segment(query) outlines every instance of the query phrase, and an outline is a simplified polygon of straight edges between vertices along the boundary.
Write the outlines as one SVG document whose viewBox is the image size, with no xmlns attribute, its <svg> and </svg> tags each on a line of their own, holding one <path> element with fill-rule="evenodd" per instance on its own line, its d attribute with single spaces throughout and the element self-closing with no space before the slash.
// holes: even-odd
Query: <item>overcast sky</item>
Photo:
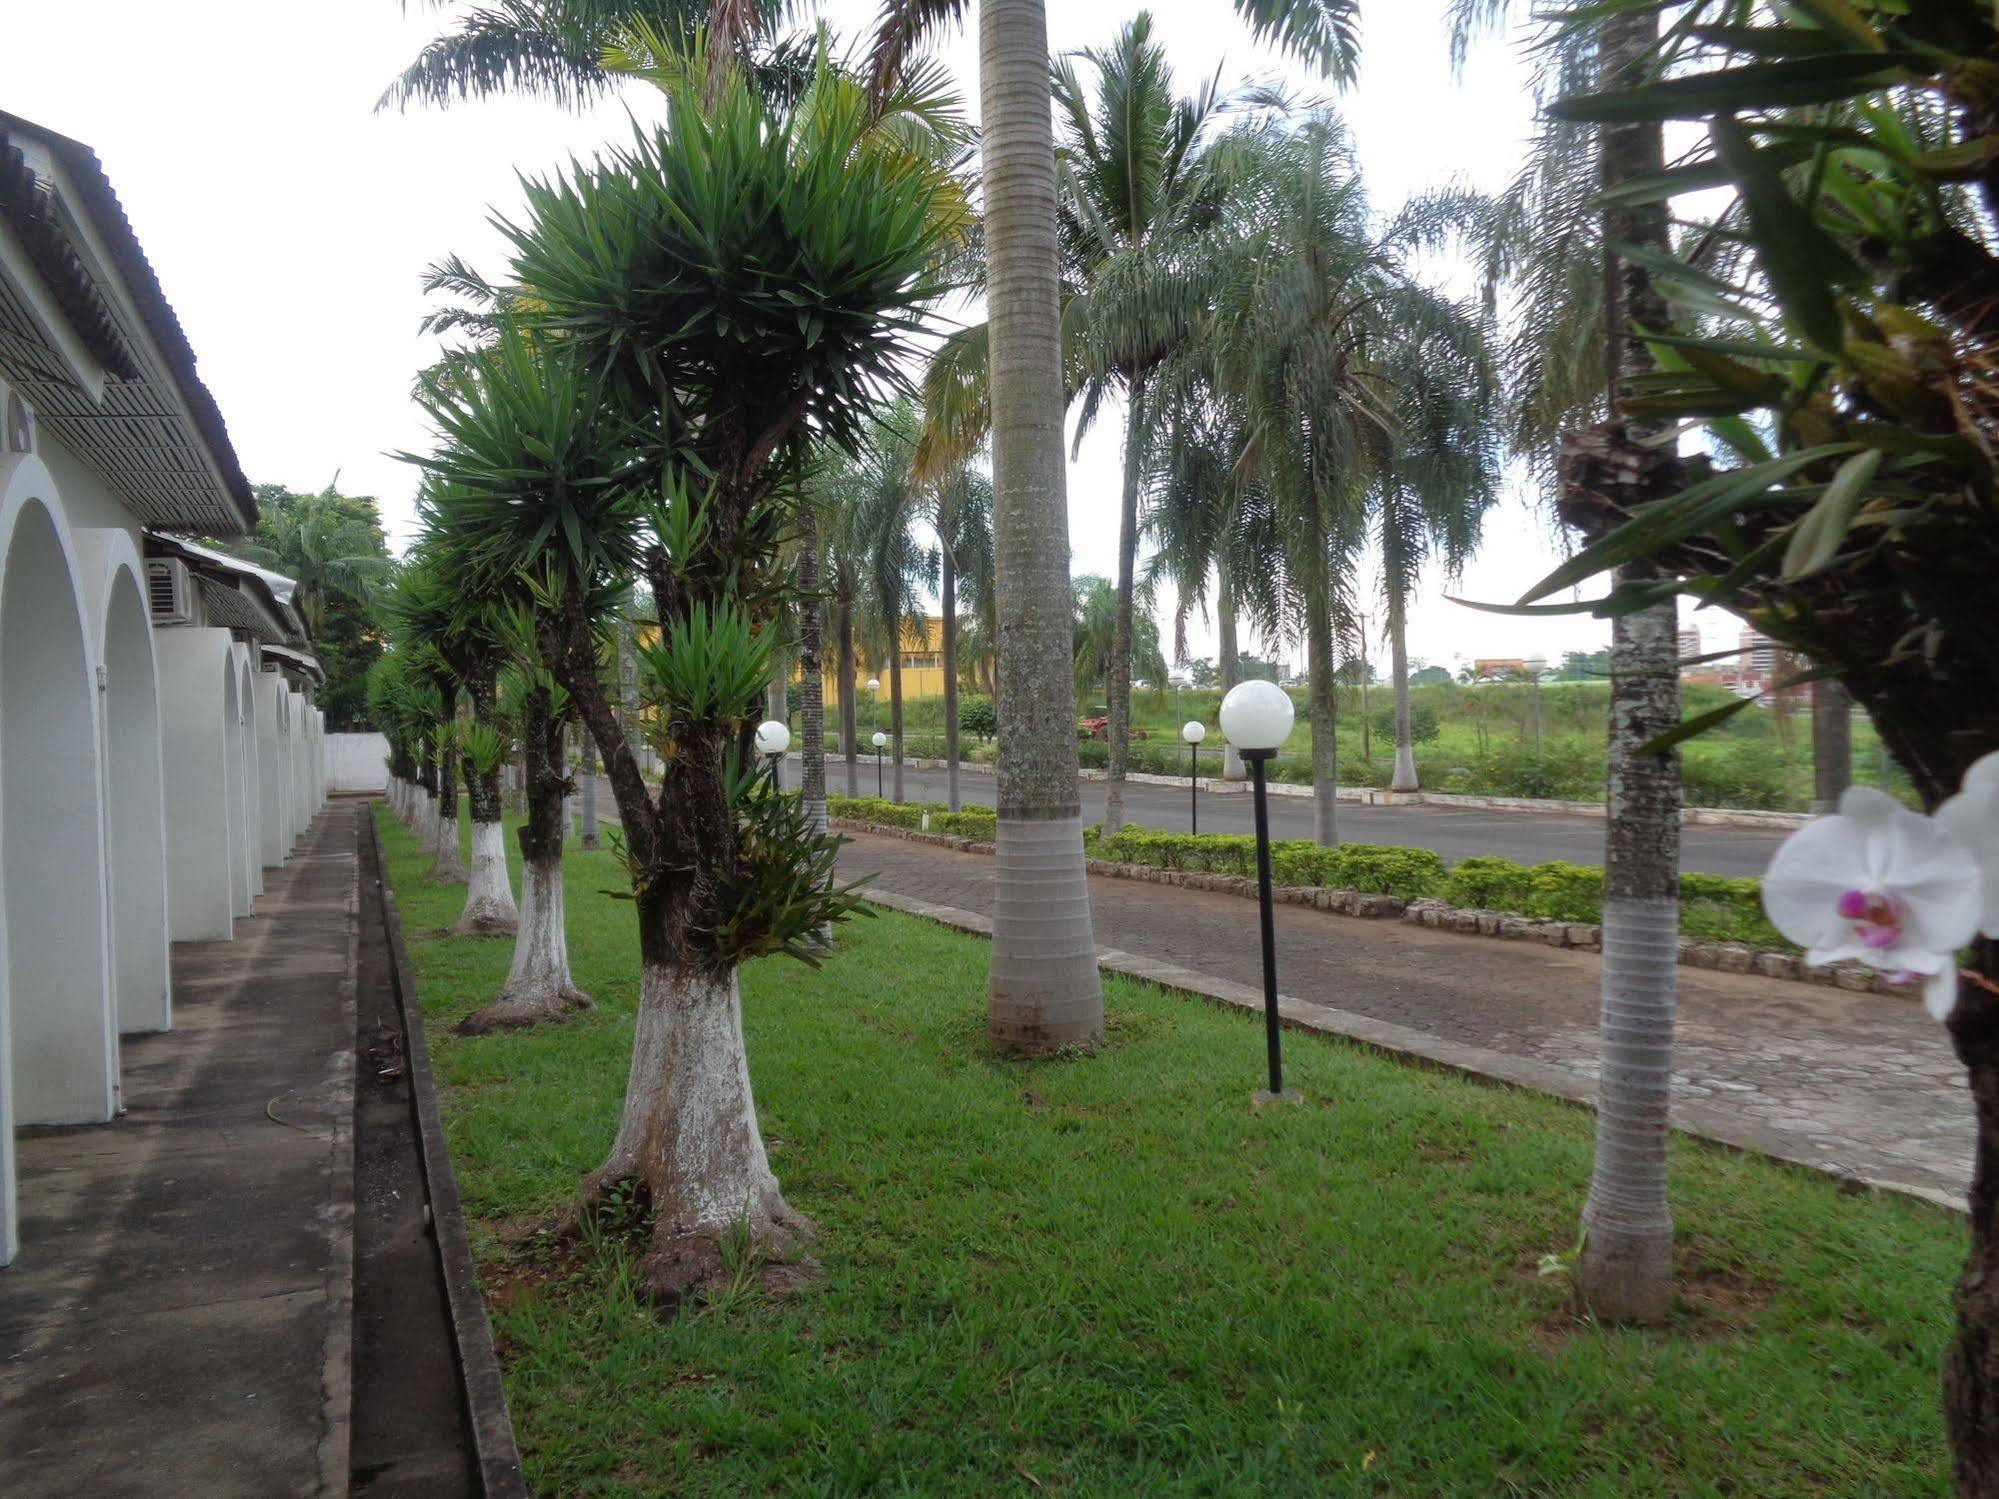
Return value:
<svg viewBox="0 0 1999 1499">
<path fill-rule="evenodd" d="M 376 0 L 309 6 L 263 0 L 99 0 L 93 6 L 10 6 L 0 64 L 0 107 L 84 141 L 98 151 L 190 340 L 250 479 L 316 490 L 338 473 L 343 491 L 375 494 L 398 543 L 411 527 L 412 472 L 386 455 L 426 441 L 408 392 L 414 372 L 435 357 L 436 345 L 418 334 L 421 269 L 450 251 L 503 273 L 489 213 L 515 209 L 518 173 L 539 174 L 628 130 L 630 114 L 654 110 L 643 84 L 580 114 L 517 97 L 387 115 L 372 112 L 383 87 L 443 22 L 428 5 Z M 1510 46 L 1492 43 L 1455 83 L 1443 52 L 1442 0 L 1368 0 L 1362 82 L 1338 102 L 1355 132 L 1370 195 L 1378 210 L 1453 179 L 1496 190 L 1521 161 L 1532 118 L 1525 71 Z M 1429 577 L 1410 619 L 1411 654 L 1433 662 L 1599 648 L 1608 627 L 1591 619 L 1519 620 L 1469 612 L 1442 599 L 1443 580 Z M 1156 0 L 1151 7 L 1183 93 L 1207 74 L 1277 76 L 1308 92 L 1317 86 L 1297 68 L 1252 43 L 1225 0 Z M 1485 544 L 1461 582 L 1467 597 L 1510 600 L 1558 561 L 1562 547 L 1533 494 L 1516 492 L 1487 520 Z M 1113 572 L 1122 415 L 1108 409 L 1069 471 L 1071 529 L 1076 571 Z M 1137 6 L 1071 0 L 1050 6 L 1053 47 L 1104 44 Z M 976 40 L 959 34 L 942 46 L 976 117 Z M 838 33 L 852 35 L 874 14 L 876 0 L 826 0 L 821 9 Z M 1194 654 L 1212 654 L 1212 630 L 1195 627 Z"/>
</svg>

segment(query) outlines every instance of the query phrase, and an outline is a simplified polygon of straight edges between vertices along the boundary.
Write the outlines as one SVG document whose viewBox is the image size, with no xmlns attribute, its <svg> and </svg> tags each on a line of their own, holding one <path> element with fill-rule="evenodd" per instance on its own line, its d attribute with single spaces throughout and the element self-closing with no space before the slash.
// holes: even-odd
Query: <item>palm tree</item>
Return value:
<svg viewBox="0 0 1999 1499">
<path fill-rule="evenodd" d="M 937 557 L 918 544 L 912 529 L 923 500 L 912 469 L 918 422 L 912 408 L 898 405 L 880 423 L 854 472 L 843 521 L 849 543 L 858 560 L 855 613 L 873 659 L 886 662 L 889 693 L 893 801 L 904 800 L 904 719 L 902 660 L 911 637 L 921 638 L 924 596 L 936 577 Z"/>
<path fill-rule="evenodd" d="M 1665 1321 L 1674 1293 L 1667 1156 L 1676 983 L 1681 788 L 1678 752 L 1642 755 L 1638 749 L 1679 725 L 1676 609 L 1671 597 L 1615 619 L 1612 638 L 1599 1092 L 1595 1162 L 1584 1214 L 1579 1282 L 1586 1302 L 1606 1321 Z M 1656 364 L 1631 329 L 1668 326 L 1667 307 L 1647 268 L 1646 255 L 1670 250 L 1666 205 L 1607 199 L 1596 213 L 1597 194 L 1665 168 L 1663 133 L 1655 122 L 1586 128 L 1558 118 L 1492 220 L 1487 261 L 1493 279 L 1511 281 L 1526 314 L 1507 354 L 1516 445 L 1549 462 L 1559 441 L 1565 463 L 1592 450 L 1616 450 L 1620 502 L 1633 505 L 1674 493 L 1679 479 L 1663 426 L 1624 414 L 1624 406 Z M 1644 7 L 1557 27 L 1545 52 L 1543 88 L 1568 93 L 1636 85 L 1651 76 L 1660 36 L 1658 13 Z M 1506 0 L 1461 0 L 1460 38 L 1506 16 Z M 1617 587 L 1645 583 L 1650 565 L 1639 561 L 1619 571 Z M 1587 507 L 1570 507 L 1586 532 L 1598 519 Z M 1638 256 L 1615 253 L 1620 244 L 1642 247 Z"/>
<path fill-rule="evenodd" d="M 1125 777 L 1129 755 L 1133 596 L 1140 525 L 1139 501 L 1151 455 L 1147 385 L 1152 372 L 1192 330 L 1199 310 L 1199 286 L 1184 259 L 1188 242 L 1211 226 L 1236 183 L 1212 166 L 1207 147 L 1212 128 L 1248 95 L 1221 93 L 1212 81 L 1195 96 L 1175 99 L 1163 49 L 1153 37 L 1150 13 L 1140 12 L 1109 47 L 1080 54 L 1093 71 L 1093 88 L 1085 86 L 1072 59 L 1058 61 L 1052 77 L 1061 129 L 1057 151 L 1062 191 L 1058 219 L 1067 273 L 1078 291 L 1066 314 L 1076 331 L 1076 352 L 1085 368 L 1078 440 L 1091 424 L 1099 403 L 1115 388 L 1124 397 L 1126 421 L 1116 577 L 1116 632 L 1106 672 L 1109 749 L 1104 830 L 1112 834 L 1122 826 Z"/>
<path fill-rule="evenodd" d="M 394 565 L 385 548 L 380 523 L 372 501 L 339 494 L 337 473 L 325 489 L 313 495 L 292 495 L 275 486 L 258 486 L 259 522 L 250 540 L 228 544 L 228 549 L 252 563 L 284 574 L 295 583 L 292 604 L 312 638 L 321 635 L 329 601 L 337 598 L 368 606 L 392 575 Z"/>
<path fill-rule="evenodd" d="M 1000 622 L 997 880 L 988 1017 L 989 1035 L 1003 1048 L 1039 1051 L 1096 1040 L 1102 1033 L 1102 1006 L 1082 852 L 1067 613 L 1068 570 L 1055 145 L 1047 94 L 1049 58 L 1045 0 L 982 0 L 979 13 L 995 550 Z M 1351 77 L 1357 53 L 1358 0 L 1236 0 L 1259 34 L 1275 35 L 1331 73 Z M 876 79 L 891 77 L 928 31 L 963 14 L 969 0 L 884 0 L 875 49 Z"/>
<path fill-rule="evenodd" d="M 941 662 L 944 680 L 945 754 L 947 762 L 947 805 L 952 812 L 960 809 L 959 762 L 959 591 L 961 580 L 976 612 L 990 596 L 992 579 L 991 480 L 966 464 L 956 464 L 928 482 L 931 521 L 939 543 Z"/>
</svg>

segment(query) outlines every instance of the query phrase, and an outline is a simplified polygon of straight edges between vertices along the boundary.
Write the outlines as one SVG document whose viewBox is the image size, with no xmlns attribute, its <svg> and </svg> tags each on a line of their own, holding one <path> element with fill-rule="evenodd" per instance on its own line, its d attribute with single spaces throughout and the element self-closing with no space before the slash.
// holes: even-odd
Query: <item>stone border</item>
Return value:
<svg viewBox="0 0 1999 1499">
<path fill-rule="evenodd" d="M 1404 1063 L 1444 1070 L 1545 1095 L 1594 1110 L 1596 1089 L 1592 1080 L 1542 1062 L 1447 1039 L 1364 1015 L 1279 995 L 1279 1018 L 1289 1028 L 1338 1037 Z M 1674 1131 L 1725 1147 L 1814 1171 L 1853 1188 L 1902 1196 L 1964 1216 L 1969 1211 L 1966 1198 L 1935 1187 L 1862 1175 L 1823 1158 L 1807 1139 L 1732 1116 L 1698 1100 L 1676 1099 Z M 1101 947 L 1097 949 L 1099 968 L 1227 1007 L 1262 1014 L 1262 990 L 1139 955 Z M 891 892 L 865 888 L 859 893 L 866 902 L 990 938 L 990 917 Z"/>
<path fill-rule="evenodd" d="M 1396 920 L 1452 932 L 1600 953 L 1600 925 L 1453 906 L 1445 901 L 1306 886 L 1274 886 L 1275 903 L 1312 907 L 1335 914 L 1366 919 Z M 1918 987 L 1896 982 L 1862 964 L 1808 965 L 1796 952 L 1684 936 L 1679 939 L 1678 964 L 1698 969 L 1764 977 L 1908 999 L 1920 998 Z M 1246 876 L 1169 869 L 1090 857 L 1085 864 L 1090 874 L 1256 899 L 1256 880 Z M 995 845 L 965 837 L 831 817 L 830 827 L 946 847 L 962 852 L 991 855 Z"/>
<path fill-rule="evenodd" d="M 1605 812 L 1605 803 L 1434 792 L 1397 792 L 1375 787 L 1338 786 L 1336 800 L 1377 806 L 1410 805 L 1601 817 Z M 1682 807 L 1682 823 L 1793 831 L 1809 822 L 1812 814 L 1728 808 Z M 1198 777 L 1199 789 L 1212 794 L 1242 794 L 1251 791 L 1251 782 Z M 1128 771 L 1128 782 L 1186 789 L 1189 777 Z M 1272 781 L 1266 786 L 1272 796 L 1311 797 L 1312 787 Z M 939 757 L 906 757 L 906 768 L 932 771 L 949 769 L 949 762 Z M 993 766 L 960 760 L 960 771 L 993 776 Z M 1108 772 L 1084 767 L 1078 774 L 1085 780 L 1104 780 Z"/>
<path fill-rule="evenodd" d="M 387 861 L 371 806 L 367 820 L 382 875 L 381 885 L 384 919 L 390 947 L 392 980 L 405 1033 L 406 1053 L 418 1131 L 419 1152 L 430 1210 L 431 1228 L 451 1319 L 461 1386 L 482 1494 L 492 1499 L 529 1499 L 489 1323 L 439 1113 L 437 1091 L 414 978 L 403 935 L 396 898 L 386 875 Z"/>
</svg>

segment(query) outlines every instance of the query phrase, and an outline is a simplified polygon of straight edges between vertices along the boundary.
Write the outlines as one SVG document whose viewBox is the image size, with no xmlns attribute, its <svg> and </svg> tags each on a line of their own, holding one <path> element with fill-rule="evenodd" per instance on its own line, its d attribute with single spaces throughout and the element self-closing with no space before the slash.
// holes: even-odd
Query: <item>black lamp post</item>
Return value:
<svg viewBox="0 0 1999 1499">
<path fill-rule="evenodd" d="M 1269 1089 L 1258 1097 L 1258 1103 L 1286 1099 L 1283 1087 L 1274 938 L 1274 909 L 1267 800 L 1266 767 L 1290 733 L 1296 714 L 1289 696 L 1273 682 L 1254 680 L 1239 684 L 1226 695 L 1220 710 L 1222 731 L 1252 769 Z"/>
<path fill-rule="evenodd" d="M 1182 736 L 1190 750 L 1190 832 L 1198 835 L 1198 747 L 1205 737 L 1205 726 L 1199 721 L 1188 721 L 1183 725 Z"/>
<path fill-rule="evenodd" d="M 877 761 L 877 800 L 883 800 L 882 753 L 888 741 L 888 736 L 882 731 L 877 729 L 872 736 L 872 744 L 876 751 Z"/>
</svg>

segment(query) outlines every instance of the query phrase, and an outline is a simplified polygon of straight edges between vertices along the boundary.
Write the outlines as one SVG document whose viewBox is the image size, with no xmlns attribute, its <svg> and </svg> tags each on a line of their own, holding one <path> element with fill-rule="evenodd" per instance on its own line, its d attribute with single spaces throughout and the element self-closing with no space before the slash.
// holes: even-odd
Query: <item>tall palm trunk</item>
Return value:
<svg viewBox="0 0 1999 1499">
<path fill-rule="evenodd" d="M 438 779 L 434 748 L 426 741 L 419 760 L 418 781 L 420 792 L 414 830 L 418 837 L 421 850 L 434 856 L 437 850 L 438 819 L 437 812 Z"/>
<path fill-rule="evenodd" d="M 1834 678 L 1823 678 L 1812 685 L 1812 714 L 1814 789 L 1809 810 L 1818 816 L 1836 812 L 1840 800 L 1851 781 L 1852 757 L 1851 734 L 1852 697 L 1842 683 Z"/>
<path fill-rule="evenodd" d="M 1101 1039 L 1103 1009 L 1083 855 L 1073 692 L 1073 650 L 1064 454 L 1064 383 L 1060 351 L 1056 180 L 1045 0 L 983 0 L 979 10 L 988 281 L 996 587 L 998 598 L 998 719 L 996 885 L 988 1007 L 988 1035 L 1002 1049 L 1042 1051 Z"/>
<path fill-rule="evenodd" d="M 1337 751 L 1335 675 L 1332 622 L 1328 608 L 1311 607 L 1307 627 L 1309 720 L 1312 742 L 1312 774 L 1315 841 L 1322 847 L 1336 847 L 1339 842 L 1337 819 Z"/>
<path fill-rule="evenodd" d="M 1118 564 L 1111 658 L 1106 669 L 1109 749 L 1107 758 L 1104 833 L 1113 834 L 1122 829 L 1125 781 L 1129 759 L 1133 616 L 1139 492 L 1145 434 L 1143 377 L 1134 375 L 1128 382 L 1128 407 L 1118 545 Z"/>
<path fill-rule="evenodd" d="M 839 723 L 841 751 L 845 761 L 847 796 L 853 798 L 859 795 L 857 755 L 857 681 L 851 600 L 843 594 L 839 600 L 836 611 L 836 636 L 839 691 Z"/>
<path fill-rule="evenodd" d="M 1217 558 L 1217 577 L 1218 671 L 1223 695 L 1240 683 L 1235 590 L 1229 563 L 1225 555 Z M 1222 762 L 1224 779 L 1236 781 L 1244 780 L 1246 773 L 1239 750 L 1225 742 Z"/>
<path fill-rule="evenodd" d="M 1406 642 L 1406 599 L 1401 588 L 1391 579 L 1388 609 L 1388 621 L 1394 701 L 1395 757 L 1390 789 L 1396 792 L 1415 792 L 1420 788 L 1413 753 L 1413 740 L 1410 715 L 1409 676 Z"/>
<path fill-rule="evenodd" d="M 566 1017 L 572 1010 L 589 1008 L 592 1001 L 573 984 L 567 954 L 562 855 L 566 819 L 565 804 L 569 785 L 563 762 L 564 725 L 553 717 L 548 689 L 541 687 L 527 694 L 522 721 L 528 812 L 517 834 L 523 858 L 523 883 L 514 954 L 509 976 L 495 999 L 460 1023 L 467 1034 L 517 1028 Z"/>
<path fill-rule="evenodd" d="M 889 682 L 891 698 L 890 732 L 891 746 L 891 794 L 893 802 L 902 803 L 905 793 L 904 776 L 902 656 L 901 624 L 892 623 L 889 657 Z"/>
<path fill-rule="evenodd" d="M 959 706 L 957 663 L 956 574 L 951 548 L 947 545 L 941 548 L 941 660 L 944 677 L 945 755 L 947 765 L 947 807 L 952 812 L 960 811 L 959 758 L 960 734 L 958 718 Z"/>
<path fill-rule="evenodd" d="M 1657 1323 L 1668 1317 L 1674 1292 L 1667 1156 L 1676 983 L 1681 786 L 1678 752 L 1641 757 L 1638 747 L 1678 724 L 1677 610 L 1671 601 L 1614 621 L 1611 654 L 1608 797 L 1604 887 L 1600 1075 L 1594 1169 L 1583 1216 L 1584 1246 L 1579 1268 L 1581 1293 L 1594 1312 L 1607 1321 Z M 1670 319 L 1646 269 L 1632 258 L 1612 257 L 1605 284 L 1613 419 L 1606 434 L 1629 474 L 1627 504 L 1672 493 L 1678 465 L 1658 448 L 1659 431 L 1616 422 L 1616 399 L 1653 366 L 1645 345 L 1626 335 L 1634 325 L 1664 327 Z M 1658 36 L 1657 14 L 1615 15 L 1601 22 L 1601 64 L 1606 88 L 1635 85 Z M 1605 188 L 1664 169 L 1663 134 L 1658 124 L 1606 126 L 1601 143 L 1602 180 Z M 1615 205 L 1604 212 L 1604 241 L 1668 248 L 1665 204 Z M 1650 575 L 1636 564 L 1620 572 L 1620 582 Z"/>
</svg>

